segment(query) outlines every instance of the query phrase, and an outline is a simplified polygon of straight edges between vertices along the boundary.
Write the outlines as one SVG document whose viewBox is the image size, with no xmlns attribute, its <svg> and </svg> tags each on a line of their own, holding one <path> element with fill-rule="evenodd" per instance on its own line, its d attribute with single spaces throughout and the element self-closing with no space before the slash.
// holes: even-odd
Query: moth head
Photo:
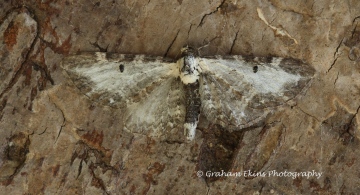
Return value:
<svg viewBox="0 0 360 195">
<path fill-rule="evenodd" d="M 186 46 L 182 48 L 181 51 L 181 57 L 187 56 L 189 55 L 196 56 L 196 50 L 194 48 L 187 46 Z"/>
</svg>

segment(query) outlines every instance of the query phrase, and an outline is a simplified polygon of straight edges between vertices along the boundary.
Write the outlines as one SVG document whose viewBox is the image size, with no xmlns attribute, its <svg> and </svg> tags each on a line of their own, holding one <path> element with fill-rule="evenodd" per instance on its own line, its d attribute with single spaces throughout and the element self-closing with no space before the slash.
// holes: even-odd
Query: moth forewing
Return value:
<svg viewBox="0 0 360 195">
<path fill-rule="evenodd" d="M 62 66 L 79 90 L 95 101 L 99 101 L 106 105 L 125 109 L 125 117 L 121 120 L 126 131 L 143 133 L 155 136 L 160 136 L 170 129 L 184 130 L 187 140 L 195 139 L 195 135 L 200 113 L 211 123 L 221 125 L 224 129 L 233 130 L 239 130 L 257 123 L 278 106 L 289 100 L 293 99 L 305 89 L 315 72 L 312 67 L 300 61 L 289 58 L 243 56 L 236 55 L 232 56 L 220 56 L 198 57 L 191 47 L 182 48 L 182 57 L 177 60 L 166 58 L 141 55 L 113 54 L 97 52 L 72 56 L 64 59 Z"/>
</svg>

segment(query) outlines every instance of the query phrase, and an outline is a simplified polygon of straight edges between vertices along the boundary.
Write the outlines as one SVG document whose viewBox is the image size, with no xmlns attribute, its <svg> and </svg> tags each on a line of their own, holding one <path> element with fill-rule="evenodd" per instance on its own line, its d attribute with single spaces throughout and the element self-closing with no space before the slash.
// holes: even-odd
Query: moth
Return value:
<svg viewBox="0 0 360 195">
<path fill-rule="evenodd" d="M 187 140 L 194 140 L 200 114 L 213 124 L 217 124 L 230 131 L 239 130 L 254 125 L 266 117 L 272 110 L 288 101 L 293 99 L 307 87 L 315 72 L 313 68 L 302 61 L 290 58 L 272 57 L 261 57 L 234 55 L 228 56 L 212 56 L 200 57 L 192 47 L 184 47 L 181 51 L 181 57 L 177 60 L 161 57 L 138 55 L 97 52 L 71 56 L 64 59 L 62 66 L 77 88 L 94 101 L 113 107 L 124 109 L 124 115 L 121 120 L 126 131 L 148 134 L 152 136 L 160 136 L 166 131 L 170 131 L 174 129 L 183 129 Z"/>
</svg>

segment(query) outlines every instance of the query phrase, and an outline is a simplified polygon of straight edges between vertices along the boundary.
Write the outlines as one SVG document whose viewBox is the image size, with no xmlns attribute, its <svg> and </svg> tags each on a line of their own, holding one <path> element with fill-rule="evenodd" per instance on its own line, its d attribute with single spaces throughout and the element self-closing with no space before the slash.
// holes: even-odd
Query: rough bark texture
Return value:
<svg viewBox="0 0 360 195">
<path fill-rule="evenodd" d="M 262 0 L 258 1 L 214 0 L 208 1 L 166 0 L 132 1 L 128 0 L 96 1 L 81 0 L 77 1 L 4 0 L 0 3 L 0 194 L 235 194 L 296 194 L 354 194 L 360 191 L 359 139 L 360 103 L 360 2 L 354 0 L 338 3 L 329 0 L 295 1 Z M 206 126 L 200 116 L 200 128 L 193 143 L 172 142 L 162 142 L 142 134 L 133 134 L 123 131 L 119 119 L 123 111 L 95 104 L 82 95 L 62 73 L 60 62 L 67 55 L 81 51 L 101 51 L 136 54 L 147 54 L 174 57 L 179 55 L 181 47 L 188 44 L 195 47 L 208 46 L 201 49 L 201 55 L 248 54 L 260 56 L 280 56 L 301 59 L 312 65 L 317 72 L 311 86 L 296 103 L 284 107 L 273 114 L 260 126 L 247 129 L 241 132 L 229 132 L 215 124 Z M 198 171 L 222 171 L 229 172 L 268 172 L 274 170 L 296 172 L 314 171 L 323 173 L 321 177 L 256 177 L 250 176 L 230 177 L 197 177 Z"/>
</svg>

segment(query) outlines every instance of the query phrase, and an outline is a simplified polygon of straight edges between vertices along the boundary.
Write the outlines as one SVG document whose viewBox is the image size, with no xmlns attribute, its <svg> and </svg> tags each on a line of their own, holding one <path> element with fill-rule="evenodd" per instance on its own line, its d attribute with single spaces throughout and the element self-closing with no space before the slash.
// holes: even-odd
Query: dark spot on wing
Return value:
<svg viewBox="0 0 360 195">
<path fill-rule="evenodd" d="M 255 74 L 258 70 L 258 66 L 256 65 L 254 66 L 253 67 L 253 71 Z"/>
<path fill-rule="evenodd" d="M 123 72 L 124 70 L 124 65 L 122 64 L 120 64 L 119 67 L 120 72 Z"/>
</svg>

